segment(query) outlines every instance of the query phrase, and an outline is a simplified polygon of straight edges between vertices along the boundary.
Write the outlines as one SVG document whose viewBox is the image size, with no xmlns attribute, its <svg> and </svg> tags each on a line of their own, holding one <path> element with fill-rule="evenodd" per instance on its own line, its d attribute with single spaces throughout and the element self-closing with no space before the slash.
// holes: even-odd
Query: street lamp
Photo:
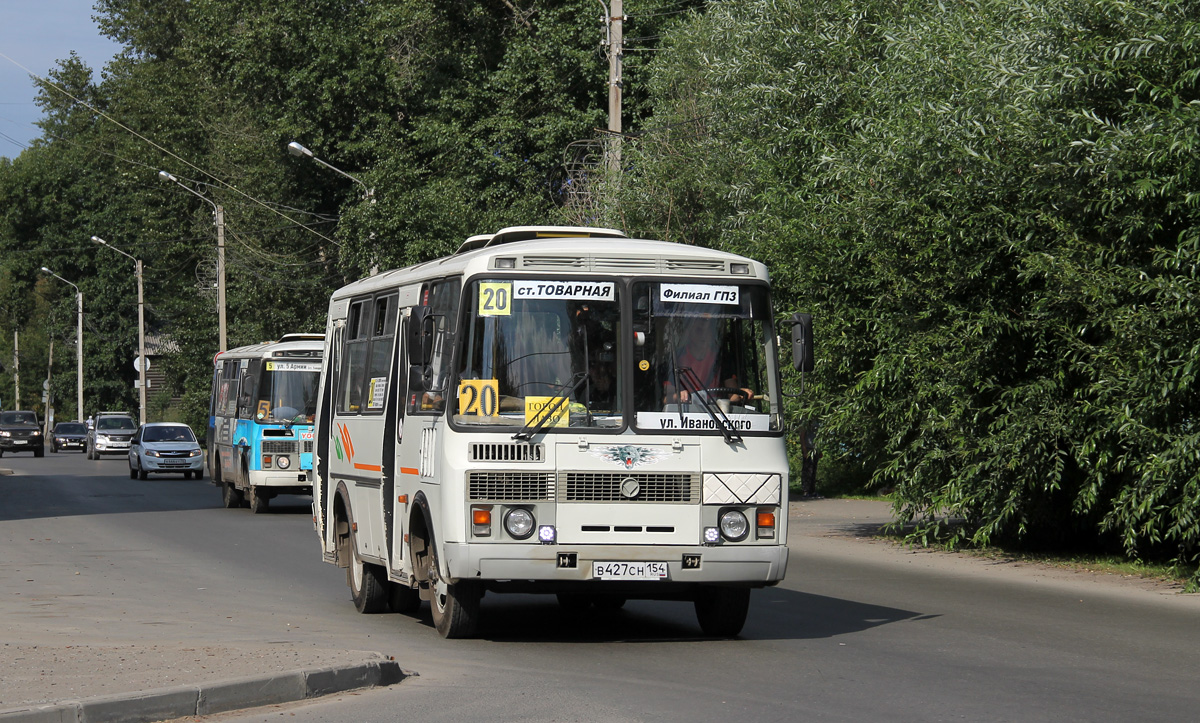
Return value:
<svg viewBox="0 0 1200 723">
<path fill-rule="evenodd" d="M 79 287 L 56 274 L 43 265 L 41 271 L 54 277 L 74 288 L 76 292 L 78 317 L 77 322 L 77 336 L 76 340 L 77 350 L 77 412 L 79 421 L 84 421 L 83 392 L 83 347 L 82 342 L 83 320 L 83 296 Z"/>
<path fill-rule="evenodd" d="M 161 180 L 172 182 L 213 206 L 217 235 L 218 312 L 219 332 L 219 351 L 227 351 L 226 294 L 226 281 L 223 207 L 186 185 L 177 177 L 164 170 L 159 170 L 158 175 Z"/>
<path fill-rule="evenodd" d="M 138 290 L 138 320 L 139 354 L 137 366 L 139 373 L 139 396 L 140 424 L 146 424 L 146 376 L 148 364 L 146 357 L 145 342 L 143 281 L 143 264 L 141 260 L 111 245 L 100 237 L 93 235 L 91 240 L 116 252 L 134 261 Z"/>
<path fill-rule="evenodd" d="M 323 160 L 315 156 L 312 151 L 295 141 L 293 141 L 288 144 L 287 148 L 290 154 L 297 157 L 307 157 L 362 186 L 364 190 L 364 198 L 369 199 L 371 203 L 375 203 L 374 194 L 374 189 L 367 186 L 364 182 L 352 175 L 343 171 Z"/>
</svg>

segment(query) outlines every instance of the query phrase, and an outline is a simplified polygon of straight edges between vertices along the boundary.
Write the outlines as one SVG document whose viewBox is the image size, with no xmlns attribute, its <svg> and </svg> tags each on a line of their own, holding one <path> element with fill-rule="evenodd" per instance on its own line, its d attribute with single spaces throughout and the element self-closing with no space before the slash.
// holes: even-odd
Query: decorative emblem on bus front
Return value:
<svg viewBox="0 0 1200 723">
<path fill-rule="evenodd" d="M 671 454 L 666 449 L 628 445 L 593 447 L 592 452 L 596 457 L 622 465 L 626 470 L 655 463 Z"/>
</svg>

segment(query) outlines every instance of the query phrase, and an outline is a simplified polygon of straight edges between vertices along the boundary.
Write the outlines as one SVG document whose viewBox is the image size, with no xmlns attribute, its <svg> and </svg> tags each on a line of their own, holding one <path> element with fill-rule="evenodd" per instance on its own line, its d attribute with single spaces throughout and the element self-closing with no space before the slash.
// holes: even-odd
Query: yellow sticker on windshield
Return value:
<svg viewBox="0 0 1200 723">
<path fill-rule="evenodd" d="M 544 426 L 563 427 L 568 426 L 569 420 L 569 408 L 568 399 L 561 397 L 535 396 L 525 397 L 525 421 L 527 425 L 537 424 L 541 422 L 541 419 L 550 415 L 549 421 Z"/>
<path fill-rule="evenodd" d="M 481 282 L 479 286 L 479 316 L 506 316 L 511 315 L 512 287 L 512 282 Z"/>
<path fill-rule="evenodd" d="M 472 415 L 492 417 L 497 415 L 499 398 L 498 389 L 498 381 L 494 379 L 472 379 L 461 381 L 458 388 L 458 407 L 460 415 Z"/>
</svg>

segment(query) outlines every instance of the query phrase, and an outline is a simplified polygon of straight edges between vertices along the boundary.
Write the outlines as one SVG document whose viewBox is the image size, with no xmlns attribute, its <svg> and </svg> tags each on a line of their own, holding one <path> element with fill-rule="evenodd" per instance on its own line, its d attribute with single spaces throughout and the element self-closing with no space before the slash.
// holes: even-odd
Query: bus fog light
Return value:
<svg viewBox="0 0 1200 723">
<path fill-rule="evenodd" d="M 717 545 L 720 541 L 720 530 L 716 527 L 706 527 L 704 530 L 704 543 L 708 545 Z"/>
<path fill-rule="evenodd" d="M 739 541 L 745 538 L 749 531 L 749 524 L 747 518 L 741 511 L 734 509 L 724 511 L 720 516 L 719 523 L 721 533 L 725 539 L 735 542 Z"/>
<path fill-rule="evenodd" d="M 539 540 L 544 544 L 553 544 L 556 539 L 556 531 L 554 527 L 549 525 L 544 525 L 539 528 Z"/>
<path fill-rule="evenodd" d="M 279 456 L 276 460 L 276 464 L 279 469 L 288 469 L 290 466 L 290 458 L 286 456 Z"/>
<path fill-rule="evenodd" d="M 508 511 L 504 517 L 504 528 L 510 537 L 521 540 L 529 538 L 533 533 L 536 523 L 533 515 L 530 510 L 523 508 L 515 508 Z"/>
</svg>

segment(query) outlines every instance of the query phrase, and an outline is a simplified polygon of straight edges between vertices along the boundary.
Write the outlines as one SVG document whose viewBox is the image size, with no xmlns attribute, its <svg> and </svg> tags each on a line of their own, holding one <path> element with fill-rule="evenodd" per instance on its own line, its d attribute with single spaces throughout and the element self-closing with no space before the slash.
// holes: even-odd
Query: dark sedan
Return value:
<svg viewBox="0 0 1200 723">
<path fill-rule="evenodd" d="M 81 422 L 62 422 L 55 425 L 51 435 L 50 444 L 51 451 L 56 453 L 62 450 L 76 450 L 83 452 L 86 448 L 86 425 Z"/>
<path fill-rule="evenodd" d="M 33 452 L 36 457 L 42 457 L 44 453 L 44 442 L 35 411 L 0 411 L 0 458 L 6 452 L 21 452 L 28 451 Z"/>
</svg>

